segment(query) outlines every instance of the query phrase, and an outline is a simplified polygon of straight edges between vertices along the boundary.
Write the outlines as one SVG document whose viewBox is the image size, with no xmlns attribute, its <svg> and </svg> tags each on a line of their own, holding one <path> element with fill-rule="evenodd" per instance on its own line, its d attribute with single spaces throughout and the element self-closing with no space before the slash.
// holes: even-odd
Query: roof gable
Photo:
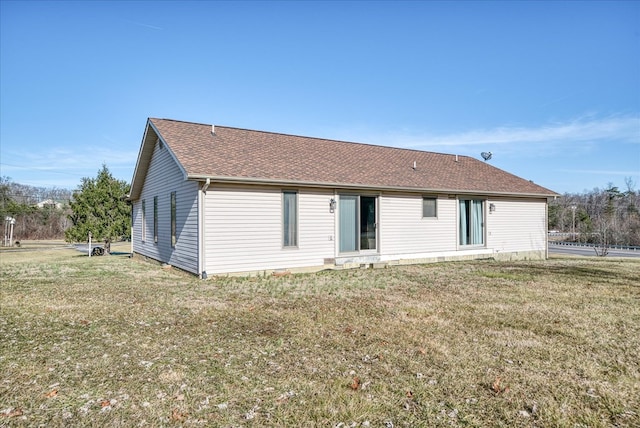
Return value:
<svg viewBox="0 0 640 428">
<path fill-rule="evenodd" d="M 142 185 L 144 179 L 139 168 L 145 168 L 143 152 L 151 131 L 168 146 L 189 179 L 210 179 L 214 181 L 238 181 L 326 186 L 348 188 L 366 188 L 412 190 L 426 192 L 445 192 L 518 195 L 523 196 L 555 196 L 555 192 L 471 157 L 298 136 L 218 126 L 206 125 L 165 119 L 149 119 L 132 184 L 132 200 L 135 187 Z"/>
</svg>

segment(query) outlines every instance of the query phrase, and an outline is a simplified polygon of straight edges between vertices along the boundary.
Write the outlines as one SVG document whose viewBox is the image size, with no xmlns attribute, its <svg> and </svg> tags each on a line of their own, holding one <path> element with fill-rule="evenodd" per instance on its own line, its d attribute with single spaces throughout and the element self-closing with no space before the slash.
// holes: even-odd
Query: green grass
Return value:
<svg viewBox="0 0 640 428">
<path fill-rule="evenodd" d="M 87 257 L 70 250 L 0 254 L 0 426 L 318 426 L 495 426 L 640 427 L 640 260 L 556 258 L 543 262 L 466 262 L 397 267 L 381 270 L 354 270 L 279 277 L 215 278 L 206 281 L 123 256 Z"/>
</svg>

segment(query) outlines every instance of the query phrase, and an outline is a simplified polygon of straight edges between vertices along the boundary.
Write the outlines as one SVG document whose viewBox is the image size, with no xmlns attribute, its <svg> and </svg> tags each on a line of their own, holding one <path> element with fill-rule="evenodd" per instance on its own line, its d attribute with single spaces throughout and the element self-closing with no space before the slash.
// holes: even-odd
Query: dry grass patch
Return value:
<svg viewBox="0 0 640 428">
<path fill-rule="evenodd" d="M 219 278 L 203 281 L 121 256 L 88 258 L 76 252 L 52 251 L 34 261 L 11 253 L 1 254 L 0 336 L 0 425 L 95 426 L 162 426 L 179 424 L 213 426 L 487 426 L 640 426 L 640 262 L 632 260 L 585 259 L 554 259 L 544 262 L 466 262 L 261 278 Z"/>
</svg>

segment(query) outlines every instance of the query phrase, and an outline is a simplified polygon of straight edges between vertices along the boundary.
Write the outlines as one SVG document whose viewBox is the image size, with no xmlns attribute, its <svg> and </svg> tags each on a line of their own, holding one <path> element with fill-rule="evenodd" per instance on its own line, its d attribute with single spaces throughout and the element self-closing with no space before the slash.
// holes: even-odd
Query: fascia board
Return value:
<svg viewBox="0 0 640 428">
<path fill-rule="evenodd" d="M 378 186 L 361 184 L 312 182 L 269 179 L 238 177 L 210 176 L 211 175 L 194 174 L 187 176 L 187 179 L 198 181 L 204 181 L 209 178 L 212 183 L 243 184 L 262 185 L 278 185 L 321 188 L 342 189 L 382 190 L 402 192 L 430 193 L 464 195 L 503 196 L 522 198 L 554 198 L 558 194 L 550 193 L 527 193 L 493 192 L 469 191 L 464 190 L 444 188 L 439 189 L 395 186 Z"/>
</svg>

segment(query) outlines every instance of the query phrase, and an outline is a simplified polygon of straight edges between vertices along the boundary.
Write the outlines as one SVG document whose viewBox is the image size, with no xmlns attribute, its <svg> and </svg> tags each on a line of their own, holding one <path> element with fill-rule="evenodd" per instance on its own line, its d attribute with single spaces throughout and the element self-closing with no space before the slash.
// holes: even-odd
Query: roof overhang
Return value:
<svg viewBox="0 0 640 428">
<path fill-rule="evenodd" d="M 131 201 L 139 199 L 146 177 L 147 173 L 153 154 L 155 146 L 157 141 L 161 141 L 176 164 L 180 169 L 185 179 L 188 179 L 186 172 L 169 146 L 151 120 L 148 119 L 143 136 L 131 184 L 131 190 L 128 199 Z"/>
<path fill-rule="evenodd" d="M 560 195 L 555 194 L 537 193 L 517 193 L 474 190 L 465 190 L 445 188 L 430 188 L 395 186 L 383 186 L 353 183 L 313 182 L 270 179 L 247 177 L 230 177 L 193 174 L 188 176 L 187 179 L 197 181 L 205 181 L 209 180 L 212 184 L 216 183 L 227 184 L 246 184 L 272 186 L 289 186 L 311 188 L 344 189 L 347 190 L 370 190 L 435 194 L 476 195 L 521 198 L 553 199 Z"/>
</svg>

